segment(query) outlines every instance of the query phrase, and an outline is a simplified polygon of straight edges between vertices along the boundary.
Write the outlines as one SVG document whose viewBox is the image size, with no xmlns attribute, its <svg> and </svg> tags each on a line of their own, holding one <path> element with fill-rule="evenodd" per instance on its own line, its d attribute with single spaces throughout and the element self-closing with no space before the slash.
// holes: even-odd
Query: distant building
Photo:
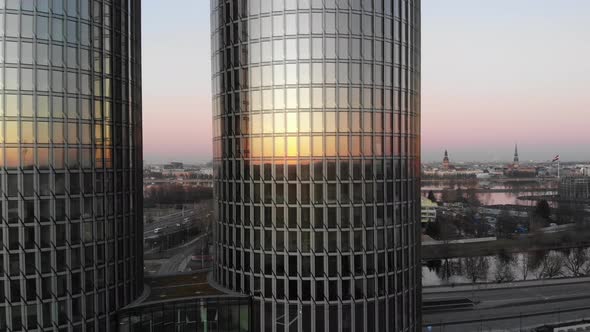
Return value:
<svg viewBox="0 0 590 332">
<path fill-rule="evenodd" d="M 590 176 L 590 165 L 582 164 L 580 164 L 575 166 L 576 174 L 583 176 Z"/>
<path fill-rule="evenodd" d="M 428 223 L 434 222 L 436 219 L 437 213 L 436 209 L 438 206 L 437 204 L 433 202 L 429 199 L 425 197 L 421 197 L 421 222 L 423 226 Z"/>
<path fill-rule="evenodd" d="M 486 171 L 490 176 L 491 177 L 500 177 L 504 176 L 504 168 L 502 167 L 489 167 L 488 169 L 484 170 L 484 174 Z"/>
<path fill-rule="evenodd" d="M 524 178 L 537 177 L 537 169 L 534 167 L 521 167 L 515 168 L 509 167 L 511 168 L 506 169 L 504 175 L 507 177 L 520 178 Z"/>
<path fill-rule="evenodd" d="M 484 170 L 483 172 L 476 174 L 476 178 L 481 180 L 490 179 L 491 177 L 491 175 L 489 171 L 488 170 Z"/>
<path fill-rule="evenodd" d="M 579 201 L 583 201 L 590 200 L 590 176 L 565 176 L 567 177 L 562 177 L 559 186 L 559 192 L 560 200 Z"/>
<path fill-rule="evenodd" d="M 550 176 L 550 170 L 546 167 L 538 167 L 537 170 L 537 176 L 539 177 L 543 177 Z"/>
<path fill-rule="evenodd" d="M 521 167 L 519 155 L 518 151 L 518 147 L 516 144 L 514 154 L 513 163 L 508 165 L 503 174 L 507 177 L 522 178 L 537 177 L 537 167 Z"/>
<path fill-rule="evenodd" d="M 447 170 L 451 169 L 450 158 L 449 160 L 448 152 L 446 149 L 445 152 L 442 165 L 443 170 Z"/>
<path fill-rule="evenodd" d="M 163 166 L 164 169 L 184 169 L 184 164 L 181 162 L 172 162 Z"/>
<path fill-rule="evenodd" d="M 213 168 L 209 167 L 201 167 L 198 172 L 196 173 L 204 175 L 213 176 L 214 172 L 213 173 Z"/>
<path fill-rule="evenodd" d="M 186 177 L 190 177 L 190 176 L 192 173 L 191 172 L 180 169 L 169 169 L 167 170 L 163 170 L 162 173 L 163 176 Z"/>
<path fill-rule="evenodd" d="M 520 167 L 519 162 L 518 147 L 519 146 L 515 145 L 515 151 L 513 163 L 513 168 L 516 169 Z"/>
</svg>

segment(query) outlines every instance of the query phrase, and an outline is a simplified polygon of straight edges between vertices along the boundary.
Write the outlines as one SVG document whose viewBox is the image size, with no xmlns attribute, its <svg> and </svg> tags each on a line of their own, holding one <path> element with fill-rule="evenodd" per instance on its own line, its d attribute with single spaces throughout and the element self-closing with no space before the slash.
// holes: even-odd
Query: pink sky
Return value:
<svg viewBox="0 0 590 332">
<path fill-rule="evenodd" d="M 144 156 L 145 160 L 155 162 L 165 162 L 173 160 L 190 161 L 208 161 L 212 153 L 212 139 L 211 104 L 207 98 L 198 99 L 191 96 L 171 96 L 152 98 L 144 96 L 144 143 L 145 149 Z"/>
<path fill-rule="evenodd" d="M 506 161 L 512 158 L 514 143 L 518 142 L 522 160 L 546 160 L 559 153 L 563 160 L 590 160 L 590 60 L 590 1 L 582 0 L 499 0 L 484 2 L 469 0 L 422 0 L 422 127 L 423 161 L 441 160 L 444 149 L 448 149 L 452 160 L 489 160 Z M 143 4 L 144 22 L 160 22 L 160 24 L 144 24 L 143 40 L 144 102 L 144 158 L 148 162 L 187 161 L 207 161 L 211 159 L 211 125 L 209 44 L 209 1 L 177 0 L 179 5 L 171 6 L 157 0 L 148 0 Z M 188 9 L 180 12 L 176 8 Z"/>
</svg>

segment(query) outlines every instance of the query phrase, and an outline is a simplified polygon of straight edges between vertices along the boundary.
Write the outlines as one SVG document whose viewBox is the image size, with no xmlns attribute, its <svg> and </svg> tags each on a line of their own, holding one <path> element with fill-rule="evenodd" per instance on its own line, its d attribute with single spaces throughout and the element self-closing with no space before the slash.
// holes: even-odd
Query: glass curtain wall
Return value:
<svg viewBox="0 0 590 332">
<path fill-rule="evenodd" d="M 252 301 L 248 298 L 203 297 L 190 300 L 168 301 L 163 301 L 159 303 L 146 304 L 122 310 L 119 314 L 119 332 L 170 331 L 226 332 L 254 332 L 259 330 L 252 330 L 250 313 Z"/>
<path fill-rule="evenodd" d="M 74 0 L 0 0 L 0 322 L 0 330 L 113 331 L 115 311 L 133 300 L 142 292 L 142 237 L 140 35 L 140 1 Z"/>
<path fill-rule="evenodd" d="M 420 0 L 212 0 L 212 39 L 214 148 L 218 223 L 216 229 L 217 281 L 225 287 L 254 296 L 253 320 L 257 331 L 409 331 L 419 330 L 420 314 L 420 197 Z"/>
</svg>

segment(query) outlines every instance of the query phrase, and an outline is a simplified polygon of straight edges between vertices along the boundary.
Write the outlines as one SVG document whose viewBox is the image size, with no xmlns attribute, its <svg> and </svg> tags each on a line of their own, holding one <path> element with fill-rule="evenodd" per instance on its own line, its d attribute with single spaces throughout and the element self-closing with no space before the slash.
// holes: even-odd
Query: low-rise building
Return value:
<svg viewBox="0 0 590 332">
<path fill-rule="evenodd" d="M 504 174 L 506 177 L 519 178 L 526 178 L 537 177 L 537 169 L 534 167 L 526 167 L 520 166 L 518 167 L 511 167 L 507 168 Z"/>
<path fill-rule="evenodd" d="M 209 176 L 213 176 L 213 172 L 214 172 L 212 167 L 201 167 L 198 171 L 197 173 L 200 174 Z"/>
<path fill-rule="evenodd" d="M 436 220 L 437 212 L 437 204 L 433 202 L 429 199 L 425 197 L 422 197 L 421 202 L 421 221 L 423 225 L 429 223 L 433 222 Z"/>
<path fill-rule="evenodd" d="M 184 169 L 184 164 L 181 162 L 170 162 L 170 163 L 163 166 L 164 169 Z"/>
<path fill-rule="evenodd" d="M 118 314 L 119 331 L 131 332 L 152 331 L 219 331 L 238 332 L 259 331 L 253 316 L 252 297 L 232 292 L 222 288 L 209 279 L 207 273 L 199 273 L 171 276 L 146 278 L 146 291 L 140 299 L 121 310 Z"/>
</svg>

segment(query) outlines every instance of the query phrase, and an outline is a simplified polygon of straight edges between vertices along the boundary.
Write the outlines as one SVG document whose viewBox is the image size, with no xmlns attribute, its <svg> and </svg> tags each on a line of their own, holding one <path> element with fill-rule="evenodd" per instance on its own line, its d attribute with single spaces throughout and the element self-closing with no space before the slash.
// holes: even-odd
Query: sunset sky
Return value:
<svg viewBox="0 0 590 332">
<path fill-rule="evenodd" d="M 584 0 L 443 0 L 422 0 L 422 136 L 424 161 L 441 160 L 445 148 L 449 151 L 452 160 L 478 160 L 501 161 L 511 159 L 515 142 L 519 144 L 522 160 L 547 160 L 559 153 L 563 160 L 590 160 L 590 23 L 590 1 Z M 207 161 L 211 159 L 211 124 L 209 0 L 177 0 L 171 1 L 143 0 L 143 69 L 144 157 L 147 162 L 187 161 Z"/>
</svg>

